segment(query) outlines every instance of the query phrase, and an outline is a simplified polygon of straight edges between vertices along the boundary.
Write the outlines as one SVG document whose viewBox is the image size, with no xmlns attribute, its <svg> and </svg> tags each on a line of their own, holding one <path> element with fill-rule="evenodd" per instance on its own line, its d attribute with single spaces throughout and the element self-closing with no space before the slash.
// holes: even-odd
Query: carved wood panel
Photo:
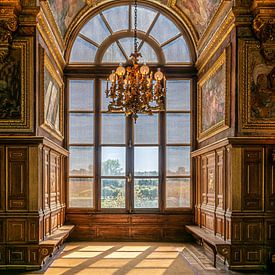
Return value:
<svg viewBox="0 0 275 275">
<path fill-rule="evenodd" d="M 5 208 L 5 162 L 4 149 L 5 148 L 0 146 L 0 211 L 3 211 Z"/>
<path fill-rule="evenodd" d="M 258 220 L 246 220 L 243 222 L 244 234 L 244 241 L 252 243 L 262 242 L 263 240 L 263 222 Z"/>
<path fill-rule="evenodd" d="M 8 205 L 10 210 L 27 210 L 28 186 L 28 148 L 8 148 Z"/>
<path fill-rule="evenodd" d="M 243 201 L 243 210 L 262 210 L 262 186 L 263 182 L 262 173 L 262 165 L 263 167 L 262 158 L 262 150 L 259 148 L 248 148 L 244 150 L 244 175 L 243 194 L 244 192 Z"/>
<path fill-rule="evenodd" d="M 4 235 L 5 237 L 4 232 L 4 220 L 0 220 L 0 243 L 3 243 L 5 240 L 5 238 Z"/>
<path fill-rule="evenodd" d="M 57 198 L 59 179 L 59 156 L 56 154 L 52 152 L 50 152 L 50 204 L 51 208 L 57 205 L 58 198 Z"/>
<path fill-rule="evenodd" d="M 202 156 L 201 165 L 201 174 L 202 172 L 201 181 L 201 198 L 202 204 L 206 204 L 207 202 L 207 158 L 206 156 Z"/>
<path fill-rule="evenodd" d="M 270 147 L 267 151 L 267 209 L 270 210 L 274 211 L 275 209 L 275 149 L 270 149 Z"/>
<path fill-rule="evenodd" d="M 50 198 L 50 187 L 49 189 L 50 181 L 50 152 L 49 148 L 45 148 L 44 146 L 43 151 L 43 190 L 43 198 L 44 196 L 43 204 L 43 208 L 44 210 L 49 208 L 50 204 L 49 200 Z"/>
<path fill-rule="evenodd" d="M 222 149 L 217 151 L 217 164 L 216 189 L 216 194 L 217 198 L 216 199 L 217 203 L 217 207 L 224 209 L 224 183 L 225 179 L 224 154 L 224 149 Z"/>
<path fill-rule="evenodd" d="M 20 219 L 13 220 L 15 219 L 9 220 L 8 218 L 7 223 L 7 242 L 11 243 L 15 242 L 16 243 L 25 242 L 26 240 L 26 220 Z"/>
</svg>

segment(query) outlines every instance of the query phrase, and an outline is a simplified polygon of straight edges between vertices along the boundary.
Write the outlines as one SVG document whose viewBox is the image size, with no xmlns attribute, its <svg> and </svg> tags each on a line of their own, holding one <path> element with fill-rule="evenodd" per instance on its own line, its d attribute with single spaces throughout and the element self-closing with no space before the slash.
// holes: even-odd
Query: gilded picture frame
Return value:
<svg viewBox="0 0 275 275">
<path fill-rule="evenodd" d="M 226 48 L 223 52 L 219 57 L 214 63 L 212 67 L 202 76 L 198 82 L 197 90 L 198 94 L 198 135 L 197 137 L 198 141 L 202 141 L 214 135 L 229 128 L 230 120 L 230 113 L 229 84 L 230 83 L 229 56 L 230 48 Z"/>
<path fill-rule="evenodd" d="M 259 42 L 255 40 L 244 40 L 240 42 L 239 53 L 240 59 L 239 63 L 240 71 L 240 91 L 239 95 L 240 109 L 239 123 L 241 132 L 259 133 L 263 132 L 266 134 L 274 135 L 275 129 L 275 72 L 275 60 L 266 60 L 262 54 L 259 47 Z M 270 45 L 266 46 L 266 50 L 270 49 L 270 50 L 274 49 L 275 43 L 270 43 Z"/>
<path fill-rule="evenodd" d="M 34 131 L 34 100 L 33 69 L 33 38 L 30 37 L 26 38 L 14 39 L 8 56 L 0 68 L 0 101 L 1 105 L 0 110 L 0 133 L 14 133 L 18 134 L 23 133 L 29 133 Z"/>
<path fill-rule="evenodd" d="M 63 126 L 64 118 L 64 109 L 63 105 L 64 99 L 64 86 L 62 78 L 60 74 L 54 66 L 52 62 L 48 56 L 42 48 L 40 48 L 41 62 L 41 70 L 40 68 L 41 76 L 41 83 L 40 87 L 41 95 L 41 102 L 40 107 L 42 111 L 40 114 L 40 119 L 42 123 L 41 127 L 48 132 L 57 139 L 62 141 L 64 138 L 64 131 Z"/>
</svg>

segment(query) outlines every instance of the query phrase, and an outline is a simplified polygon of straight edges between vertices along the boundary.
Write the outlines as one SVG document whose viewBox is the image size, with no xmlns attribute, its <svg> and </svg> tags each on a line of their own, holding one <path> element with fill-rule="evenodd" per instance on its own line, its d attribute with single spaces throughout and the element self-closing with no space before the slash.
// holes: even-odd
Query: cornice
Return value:
<svg viewBox="0 0 275 275">
<path fill-rule="evenodd" d="M 41 6 L 46 19 L 48 21 L 48 25 L 51 26 L 51 29 L 54 36 L 62 52 L 64 52 L 65 46 L 65 44 L 59 28 L 57 24 L 53 15 L 53 13 L 50 6 L 46 0 L 42 0 L 40 3 Z"/>
<path fill-rule="evenodd" d="M 63 54 L 59 46 L 56 42 L 55 36 L 52 31 L 52 30 L 49 25 L 49 23 L 45 17 L 45 16 L 42 10 L 40 12 L 37 17 L 37 21 L 38 21 L 37 27 L 48 48 L 56 63 L 60 71 L 62 72 L 65 65 L 65 61 L 63 55 Z"/>
<path fill-rule="evenodd" d="M 232 10 L 230 10 L 221 25 L 216 31 L 213 36 L 209 39 L 209 41 L 205 46 L 205 47 L 201 49 L 201 54 L 198 58 L 197 63 L 196 61 L 196 66 L 200 72 L 212 57 L 223 42 L 224 40 L 229 34 L 235 26 L 234 22 L 235 20 L 235 16 Z"/>
<path fill-rule="evenodd" d="M 205 46 L 208 41 L 209 41 L 209 37 L 211 37 L 211 33 L 216 32 L 214 31 L 220 27 L 220 21 L 219 21 L 221 17 L 225 17 L 228 13 L 232 7 L 232 5 L 231 1 L 223 1 L 219 6 L 215 14 L 211 20 L 207 28 L 202 35 L 198 43 L 198 47 L 197 49 L 199 54 Z"/>
</svg>

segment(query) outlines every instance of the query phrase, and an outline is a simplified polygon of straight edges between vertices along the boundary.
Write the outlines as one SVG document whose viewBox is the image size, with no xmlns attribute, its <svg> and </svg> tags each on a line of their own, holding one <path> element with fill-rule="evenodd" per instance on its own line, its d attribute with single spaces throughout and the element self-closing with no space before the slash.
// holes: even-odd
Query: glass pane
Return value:
<svg viewBox="0 0 275 275">
<path fill-rule="evenodd" d="M 70 176 L 93 176 L 94 172 L 93 162 L 93 158 L 94 148 L 92 147 L 86 147 L 74 146 L 69 148 L 70 154 L 69 161 L 70 159 Z"/>
<path fill-rule="evenodd" d="M 100 45 L 106 37 L 107 38 L 110 34 L 110 33 L 107 28 L 100 15 L 98 15 L 94 17 L 89 21 L 86 24 L 82 29 L 80 32 L 80 33 L 84 35 L 93 41 Z"/>
<path fill-rule="evenodd" d="M 126 161 L 125 160 L 126 154 L 125 147 L 102 147 L 102 155 L 101 162 L 102 160 L 101 167 L 101 172 L 102 176 L 125 176 L 125 165 Z"/>
<path fill-rule="evenodd" d="M 154 11 L 144 7 L 138 6 L 137 9 L 137 26 L 138 30 L 140 30 L 146 33 L 153 21 L 157 13 Z M 134 29 L 134 6 L 132 6 L 132 29 Z"/>
<path fill-rule="evenodd" d="M 119 40 L 119 41 L 124 50 L 127 55 L 127 57 L 130 57 L 131 53 L 135 52 L 134 51 L 134 38 L 132 37 L 126 37 Z M 142 41 L 139 39 L 137 39 L 138 43 L 139 43 Z"/>
<path fill-rule="evenodd" d="M 90 63 L 94 62 L 95 56 L 98 48 L 95 46 L 79 37 L 77 37 L 73 46 L 72 49 L 70 57 L 70 62 L 86 63 Z"/>
<path fill-rule="evenodd" d="M 123 179 L 102 179 L 101 182 L 101 208 L 125 208 L 125 180 Z"/>
<path fill-rule="evenodd" d="M 189 144 L 190 142 L 190 114 L 167 114 L 166 120 L 167 130 L 167 143 L 185 143 Z"/>
<path fill-rule="evenodd" d="M 166 179 L 166 208 L 171 208 L 190 207 L 190 179 L 182 178 L 184 179 Z"/>
<path fill-rule="evenodd" d="M 69 100 L 69 108 L 71 111 L 78 110 L 92 111 L 93 110 L 93 106 L 94 86 L 94 80 L 70 80 L 69 83 L 69 95 L 70 93 Z"/>
<path fill-rule="evenodd" d="M 106 51 L 103 57 L 102 62 L 111 63 L 124 63 L 126 60 L 123 54 L 119 48 L 116 42 L 114 42 Z"/>
<path fill-rule="evenodd" d="M 135 147 L 134 154 L 134 168 L 135 166 L 134 172 L 135 176 L 158 176 L 159 172 L 159 165 L 158 161 L 159 161 L 158 155 L 159 151 L 158 147 Z"/>
<path fill-rule="evenodd" d="M 158 144 L 158 116 L 159 115 L 155 114 L 153 116 L 145 115 L 138 115 L 138 118 L 136 124 L 134 125 L 135 129 L 135 144 Z"/>
<path fill-rule="evenodd" d="M 148 43 L 144 42 L 144 43 L 140 51 L 142 55 L 142 57 L 140 59 L 140 64 L 147 63 L 158 63 L 158 58 L 154 50 L 153 49 Z"/>
<path fill-rule="evenodd" d="M 94 187 L 92 178 L 80 179 L 72 178 L 70 179 L 69 180 L 69 207 L 89 208 L 93 208 L 94 207 L 93 198 L 93 189 Z"/>
<path fill-rule="evenodd" d="M 189 176 L 190 174 L 190 147 L 166 147 L 166 175 L 169 176 Z"/>
<path fill-rule="evenodd" d="M 157 179 L 135 179 L 134 184 L 134 207 L 137 208 L 158 208 L 158 190 L 159 180 Z"/>
<path fill-rule="evenodd" d="M 121 30 L 125 30 L 129 28 L 129 24 L 128 20 L 129 16 L 128 17 L 129 10 L 129 6 L 120 6 L 118 7 L 114 7 L 110 9 L 103 11 L 103 14 L 111 28 L 113 32 L 115 32 Z"/>
<path fill-rule="evenodd" d="M 69 129 L 70 133 L 69 134 L 70 140 L 70 144 L 74 143 L 77 144 L 93 144 L 94 140 L 93 141 L 94 135 L 93 133 L 94 129 L 94 115 L 92 114 L 75 113 L 71 113 L 70 116 L 70 121 L 69 125 L 70 125 Z"/>
<path fill-rule="evenodd" d="M 153 28 L 150 33 L 150 35 L 151 35 L 161 44 L 174 37 L 180 33 L 179 29 L 176 26 L 173 22 L 164 16 L 162 15 L 160 15 L 155 24 Z"/>
<path fill-rule="evenodd" d="M 163 47 L 163 51 L 166 59 L 166 62 L 171 62 L 175 63 L 184 62 L 188 62 L 192 61 L 190 59 L 189 49 L 185 41 L 182 36 L 177 39 L 171 42 Z"/>
<path fill-rule="evenodd" d="M 102 144 L 125 144 L 125 115 L 121 114 L 102 114 Z"/>
<path fill-rule="evenodd" d="M 169 111 L 189 111 L 190 109 L 190 80 L 170 80 L 168 81 L 167 82 L 167 88 L 166 105 L 166 109 Z"/>
</svg>

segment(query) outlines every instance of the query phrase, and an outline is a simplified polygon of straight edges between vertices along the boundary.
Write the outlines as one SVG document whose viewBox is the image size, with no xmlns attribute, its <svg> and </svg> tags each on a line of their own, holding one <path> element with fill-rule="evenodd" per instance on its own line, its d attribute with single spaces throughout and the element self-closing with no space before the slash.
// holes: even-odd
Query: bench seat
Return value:
<svg viewBox="0 0 275 275">
<path fill-rule="evenodd" d="M 216 266 L 216 258 L 217 254 L 219 254 L 223 256 L 225 260 L 229 261 L 230 257 L 230 244 L 218 237 L 212 234 L 214 233 L 195 225 L 186 225 L 185 227 L 187 232 L 191 233 L 197 240 L 198 238 L 200 242 L 203 246 L 205 244 L 212 249 L 214 256 L 214 262 L 213 264 L 215 268 Z"/>
</svg>

